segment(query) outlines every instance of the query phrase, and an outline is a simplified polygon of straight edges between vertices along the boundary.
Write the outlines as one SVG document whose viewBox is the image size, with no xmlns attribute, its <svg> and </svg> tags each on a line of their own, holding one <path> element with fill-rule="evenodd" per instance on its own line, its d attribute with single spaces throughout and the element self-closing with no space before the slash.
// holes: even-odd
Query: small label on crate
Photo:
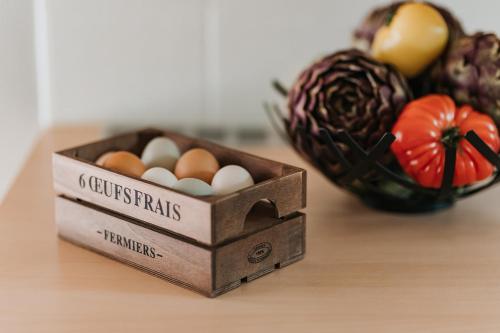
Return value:
<svg viewBox="0 0 500 333">
<path fill-rule="evenodd" d="M 164 257 L 153 247 L 114 232 L 106 229 L 103 230 L 98 230 L 97 233 L 101 235 L 105 241 L 109 241 L 109 242 L 135 252 L 154 259 L 158 257 Z"/>
<path fill-rule="evenodd" d="M 181 206 L 178 204 L 167 200 L 163 200 L 160 198 L 156 198 L 149 194 L 142 191 L 125 186 L 94 176 L 89 176 L 84 173 L 80 175 L 78 180 L 80 188 L 88 190 L 115 200 L 120 201 L 127 205 L 132 205 L 149 211 L 175 221 L 181 221 Z"/>
<path fill-rule="evenodd" d="M 248 261 L 251 263 L 258 263 L 269 257 L 272 251 L 272 246 L 269 242 L 265 242 L 257 245 L 249 252 L 248 257 Z"/>
</svg>

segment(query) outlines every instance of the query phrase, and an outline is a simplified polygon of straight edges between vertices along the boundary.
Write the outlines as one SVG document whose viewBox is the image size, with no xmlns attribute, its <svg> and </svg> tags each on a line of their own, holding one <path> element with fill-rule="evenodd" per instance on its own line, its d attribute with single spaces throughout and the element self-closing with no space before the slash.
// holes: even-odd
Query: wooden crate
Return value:
<svg viewBox="0 0 500 333">
<path fill-rule="evenodd" d="M 147 272 L 201 293 L 210 297 L 214 297 L 237 287 L 244 283 L 303 258 L 305 247 L 305 216 L 300 213 L 294 213 L 283 219 L 269 217 L 274 208 L 264 202 L 258 203 L 248 215 L 247 222 L 252 228 L 248 233 L 230 242 L 213 246 L 208 246 L 180 237 L 158 228 L 87 203 L 63 197 L 56 197 L 56 220 L 60 237 L 79 245 L 141 269 Z"/>
<path fill-rule="evenodd" d="M 249 281 L 302 258 L 304 254 L 305 232 L 305 216 L 297 211 L 305 207 L 306 193 L 306 172 L 300 168 L 265 159 L 202 140 L 190 138 L 174 133 L 151 129 L 146 129 L 54 153 L 53 158 L 53 176 L 56 193 L 56 219 L 60 236 L 72 242 L 207 295 L 213 297 L 239 286 L 242 281 Z M 127 150 L 139 156 L 148 142 L 158 136 L 166 136 L 176 142 L 182 152 L 195 147 L 205 148 L 214 154 L 221 165 L 236 164 L 245 167 L 255 180 L 255 185 L 227 195 L 202 197 L 185 194 L 157 184 L 109 170 L 96 165 L 94 161 L 105 152 L 121 150 Z M 162 209 L 152 209 L 159 204 Z"/>
<path fill-rule="evenodd" d="M 141 221 L 150 225 L 191 239 L 207 245 L 215 245 L 238 237 L 247 233 L 245 221 L 247 214 L 255 204 L 264 199 L 269 200 L 275 207 L 275 217 L 282 218 L 294 213 L 305 207 L 306 201 L 306 173 L 303 169 L 251 155 L 243 152 L 221 146 L 204 140 L 194 139 L 171 132 L 152 129 L 148 129 L 119 136 L 54 153 L 53 158 L 53 170 L 54 186 L 57 193 L 65 196 L 82 200 Z M 127 150 L 139 155 L 150 140 L 158 136 L 165 136 L 175 141 L 182 151 L 195 147 L 205 148 L 214 154 L 221 165 L 234 164 L 241 165 L 251 173 L 255 181 L 255 185 L 224 196 L 197 197 L 182 193 L 141 179 L 128 176 L 97 166 L 93 163 L 102 153 L 115 150 Z M 159 204 L 163 209 L 157 209 Z"/>
</svg>

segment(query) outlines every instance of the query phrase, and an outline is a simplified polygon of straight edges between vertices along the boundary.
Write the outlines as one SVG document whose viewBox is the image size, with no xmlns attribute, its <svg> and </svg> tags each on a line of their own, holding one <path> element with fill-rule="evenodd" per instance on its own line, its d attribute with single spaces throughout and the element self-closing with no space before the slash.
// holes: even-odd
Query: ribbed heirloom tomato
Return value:
<svg viewBox="0 0 500 333">
<path fill-rule="evenodd" d="M 457 107 L 452 99 L 445 95 L 429 95 L 411 102 L 404 108 L 392 131 L 396 138 L 391 147 L 400 164 L 406 172 L 422 186 L 433 188 L 440 188 L 443 178 L 445 154 L 445 147 L 451 145 L 456 147 L 456 163 L 453 181 L 453 186 L 464 186 L 487 178 L 492 175 L 494 168 L 463 136 L 472 129 L 493 151 L 498 153 L 500 146 L 499 134 L 494 122 L 489 116 L 478 112 L 468 105 Z"/>
</svg>

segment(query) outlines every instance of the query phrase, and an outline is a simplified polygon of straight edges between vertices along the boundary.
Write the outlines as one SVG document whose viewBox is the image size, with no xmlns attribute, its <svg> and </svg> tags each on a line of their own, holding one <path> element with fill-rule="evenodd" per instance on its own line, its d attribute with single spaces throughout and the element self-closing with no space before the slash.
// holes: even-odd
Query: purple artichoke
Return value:
<svg viewBox="0 0 500 333">
<path fill-rule="evenodd" d="M 327 130 L 349 160 L 353 160 L 348 147 L 340 142 L 337 134 L 341 131 L 346 131 L 365 149 L 372 147 L 392 126 L 403 107 L 411 100 L 411 93 L 403 75 L 391 66 L 383 64 L 369 57 L 362 51 L 351 49 L 329 55 L 319 60 L 303 71 L 289 92 L 288 99 L 290 115 L 288 133 L 296 149 L 314 165 L 335 179 L 344 172 L 336 159 L 326 147 L 319 134 L 319 129 L 323 128 Z"/>
<path fill-rule="evenodd" d="M 472 36 L 467 36 L 458 40 L 450 50 L 444 66 L 444 70 L 438 80 L 438 90 L 451 96 L 459 103 L 470 104 L 479 111 L 489 114 L 500 127 L 500 40 L 494 33 L 478 33 Z"/>
</svg>

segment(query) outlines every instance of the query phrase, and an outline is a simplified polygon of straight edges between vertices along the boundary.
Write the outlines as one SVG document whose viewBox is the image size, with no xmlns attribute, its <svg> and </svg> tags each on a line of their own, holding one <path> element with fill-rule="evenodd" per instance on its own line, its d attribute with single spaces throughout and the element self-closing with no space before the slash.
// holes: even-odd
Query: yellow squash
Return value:
<svg viewBox="0 0 500 333">
<path fill-rule="evenodd" d="M 420 73 L 437 58 L 438 58 L 445 48 L 447 43 L 449 34 L 447 25 L 441 14 L 435 9 L 427 4 L 415 2 L 411 2 L 402 5 L 398 8 L 387 24 L 379 29 L 376 34 L 372 46 L 372 53 L 374 57 L 381 62 L 393 64 L 407 77 L 414 77 Z"/>
</svg>

